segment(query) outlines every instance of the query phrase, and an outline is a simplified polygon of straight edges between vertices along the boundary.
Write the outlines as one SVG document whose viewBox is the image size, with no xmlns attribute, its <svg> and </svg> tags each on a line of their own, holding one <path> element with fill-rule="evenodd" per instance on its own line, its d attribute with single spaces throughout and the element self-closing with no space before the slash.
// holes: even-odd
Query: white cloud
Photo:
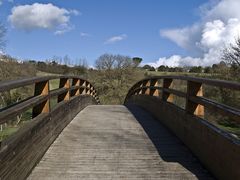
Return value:
<svg viewBox="0 0 240 180">
<path fill-rule="evenodd" d="M 161 36 L 169 39 L 174 42 L 179 46 L 185 49 L 187 49 L 192 50 L 192 49 L 195 45 L 195 41 L 197 41 L 200 34 L 201 34 L 201 30 L 200 26 L 202 26 L 198 23 L 197 23 L 192 26 L 181 28 L 172 29 L 168 29 L 160 30 L 160 34 Z"/>
<path fill-rule="evenodd" d="M 80 35 L 82 37 L 87 37 L 92 36 L 90 34 L 83 32 L 81 32 Z"/>
<path fill-rule="evenodd" d="M 231 43 L 235 42 L 235 38 L 240 37 L 240 13 L 239 9 L 240 5 L 240 0 L 222 0 L 213 3 L 213 1 L 200 7 L 202 13 L 201 16 L 201 20 L 197 22 L 190 26 L 179 28 L 160 30 L 160 36 L 167 38 L 175 43 L 179 46 L 189 51 L 190 55 L 194 51 L 198 52 L 200 56 L 196 58 L 192 57 L 182 57 L 178 55 L 174 55 L 168 58 L 165 57 L 161 58 L 156 62 L 151 64 L 155 66 L 163 65 L 174 66 L 198 65 L 205 66 L 211 65 L 217 63 L 221 61 L 220 57 L 223 48 Z"/>
<path fill-rule="evenodd" d="M 200 40 L 200 45 L 204 48 L 208 50 L 212 48 L 217 49 L 220 47 L 222 48 L 223 46 L 234 42 L 235 38 L 239 36 L 240 30 L 240 20 L 236 18 L 230 18 L 225 24 L 223 21 L 219 20 L 215 20 L 211 22 L 207 22 L 203 28 L 202 33 L 201 42 Z"/>
<path fill-rule="evenodd" d="M 64 24 L 60 25 L 56 31 L 53 33 L 56 35 L 61 35 L 72 30 L 73 28 L 74 30 L 74 26 L 71 26 L 67 24 Z"/>
<path fill-rule="evenodd" d="M 76 15 L 80 13 L 76 10 L 67 10 L 63 8 L 60 8 L 51 4 L 52 3 L 46 4 L 35 3 L 31 5 L 21 5 L 13 7 L 11 15 L 9 15 L 8 19 L 12 26 L 18 29 L 20 29 L 26 31 L 31 31 L 35 29 L 49 29 L 56 30 L 55 34 L 56 33 L 65 31 L 66 32 L 71 28 L 69 24 L 70 19 L 70 15 Z M 67 29 L 63 30 L 63 27 Z"/>
<path fill-rule="evenodd" d="M 112 44 L 123 40 L 127 38 L 127 35 L 125 34 L 121 34 L 123 35 L 114 36 L 110 38 L 105 41 L 105 44 Z"/>
<path fill-rule="evenodd" d="M 219 19 L 225 22 L 232 18 L 235 18 L 240 19 L 240 13 L 239 9 L 240 5 L 240 1 L 238 0 L 216 0 L 209 3 L 205 4 L 202 6 L 200 8 L 202 12 L 202 18 L 206 21 L 210 21 L 214 20 Z"/>
<path fill-rule="evenodd" d="M 76 16 L 82 14 L 77 10 L 72 9 L 74 10 L 69 10 L 70 13 Z"/>
</svg>

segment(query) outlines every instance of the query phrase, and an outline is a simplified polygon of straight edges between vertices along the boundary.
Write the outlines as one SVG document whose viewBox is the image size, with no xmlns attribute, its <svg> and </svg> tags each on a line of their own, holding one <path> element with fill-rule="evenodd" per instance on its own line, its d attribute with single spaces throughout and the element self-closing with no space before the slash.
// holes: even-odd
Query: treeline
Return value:
<svg viewBox="0 0 240 180">
<path fill-rule="evenodd" d="M 218 64 L 214 64 L 211 66 L 204 67 L 200 66 L 182 67 L 171 67 L 162 65 L 157 68 L 154 68 L 153 66 L 147 65 L 145 65 L 141 68 L 143 69 L 151 71 L 166 72 L 182 72 L 199 73 L 219 73 L 219 71 L 223 69 L 227 69 L 229 68 L 225 62 L 223 61 L 222 61 Z"/>
<path fill-rule="evenodd" d="M 35 76 L 38 71 L 54 74 L 69 75 L 81 75 L 85 74 L 88 68 L 87 65 L 86 60 L 79 59 L 78 64 L 71 65 L 70 63 L 71 59 L 67 56 L 64 57 L 62 62 L 60 57 L 56 58 L 56 57 L 51 58 L 44 61 L 29 60 L 19 61 L 19 60 L 8 55 L 0 55 L 1 69 L 0 67 L 2 76 L 4 76 L 9 77 L 6 79 L 11 79 L 15 77 Z"/>
</svg>

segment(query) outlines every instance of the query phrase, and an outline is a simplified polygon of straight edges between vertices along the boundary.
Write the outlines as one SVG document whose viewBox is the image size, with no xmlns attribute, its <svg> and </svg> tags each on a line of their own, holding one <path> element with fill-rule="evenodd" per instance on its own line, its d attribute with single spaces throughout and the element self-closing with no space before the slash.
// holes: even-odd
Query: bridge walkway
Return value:
<svg viewBox="0 0 240 180">
<path fill-rule="evenodd" d="M 29 176 L 28 179 L 82 179 L 178 179 L 211 179 L 209 173 L 203 168 L 199 162 L 179 140 L 162 125 L 146 112 L 140 108 L 135 106 L 127 107 L 119 105 L 112 106 L 102 105 L 93 105 L 87 107 L 77 115 L 63 131 L 47 151 L 41 160 Z"/>
</svg>

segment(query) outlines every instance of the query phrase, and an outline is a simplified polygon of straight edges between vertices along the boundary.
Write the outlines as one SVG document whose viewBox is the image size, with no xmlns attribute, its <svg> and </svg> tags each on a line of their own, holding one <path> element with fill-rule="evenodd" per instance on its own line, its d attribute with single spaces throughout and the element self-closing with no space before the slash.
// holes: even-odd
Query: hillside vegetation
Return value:
<svg viewBox="0 0 240 180">
<path fill-rule="evenodd" d="M 17 60 L 8 56 L 2 56 L 0 63 L 0 81 L 12 79 L 17 79 L 27 77 L 53 75 L 75 75 L 89 80 L 93 84 L 97 91 L 102 104 L 122 104 L 127 93 L 130 87 L 143 78 L 154 76 L 169 75 L 179 75 L 221 79 L 231 80 L 240 82 L 240 76 L 236 76 L 238 68 L 234 69 L 226 63 L 222 62 L 207 68 L 199 67 L 171 68 L 162 66 L 156 69 L 148 66 L 138 67 L 141 62 L 141 58 L 131 58 L 127 56 L 117 55 L 105 54 L 96 59 L 96 69 L 90 69 L 83 65 L 70 66 L 61 64 L 54 60 L 45 62 L 27 61 L 19 63 Z M 205 97 L 212 99 L 218 102 L 232 106 L 236 108 L 240 108 L 240 93 L 221 88 L 216 88 L 208 86 L 204 88 Z M 3 108 L 33 95 L 33 85 L 5 92 L 0 94 L 0 107 Z M 31 109 L 30 109 L 7 123 L 0 125 L 0 140 L 15 132 L 19 127 L 28 122 L 31 118 Z M 240 125 L 225 117 L 222 117 L 210 110 L 205 111 L 207 119 L 217 126 L 226 130 L 229 132 L 240 136 Z M 174 81 L 174 88 L 186 92 L 186 83 L 179 81 Z M 186 101 L 182 98 L 175 97 L 174 103 L 180 107 L 184 108 Z M 59 81 L 57 80 L 50 80 L 50 89 L 54 89 L 58 87 Z M 56 102 L 52 101 L 50 105 L 54 106 Z"/>
</svg>

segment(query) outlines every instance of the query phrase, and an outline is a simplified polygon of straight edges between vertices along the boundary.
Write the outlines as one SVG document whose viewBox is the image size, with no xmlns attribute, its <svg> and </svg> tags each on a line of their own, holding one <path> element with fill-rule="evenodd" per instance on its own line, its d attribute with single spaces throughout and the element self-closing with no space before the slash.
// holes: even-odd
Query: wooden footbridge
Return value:
<svg viewBox="0 0 240 180">
<path fill-rule="evenodd" d="M 238 123 L 240 122 L 240 110 L 214 101 L 204 97 L 204 88 L 211 87 L 225 88 L 235 91 L 240 91 L 240 83 L 179 76 L 164 76 L 141 80 L 130 89 L 126 97 L 124 105 L 100 105 L 96 91 L 90 82 L 77 77 L 64 76 L 56 77 L 41 77 L 11 81 L 0 82 L 0 89 L 1 93 L 25 86 L 34 85 L 34 95 L 0 110 L 0 124 L 4 124 L 30 108 L 32 108 L 32 119 L 21 127 L 18 131 L 2 141 L 0 149 L 0 179 L 59 179 L 166 179 L 240 179 L 240 143 L 239 139 L 213 125 L 207 119 L 206 109 L 209 109 Z M 59 88 L 50 91 L 49 82 L 55 79 L 59 79 Z M 185 82 L 186 88 L 179 91 L 174 84 L 175 80 Z M 179 96 L 186 104 L 180 107 L 176 105 L 176 100 Z M 57 97 L 57 103 L 53 108 L 51 102 L 53 97 Z"/>
</svg>

